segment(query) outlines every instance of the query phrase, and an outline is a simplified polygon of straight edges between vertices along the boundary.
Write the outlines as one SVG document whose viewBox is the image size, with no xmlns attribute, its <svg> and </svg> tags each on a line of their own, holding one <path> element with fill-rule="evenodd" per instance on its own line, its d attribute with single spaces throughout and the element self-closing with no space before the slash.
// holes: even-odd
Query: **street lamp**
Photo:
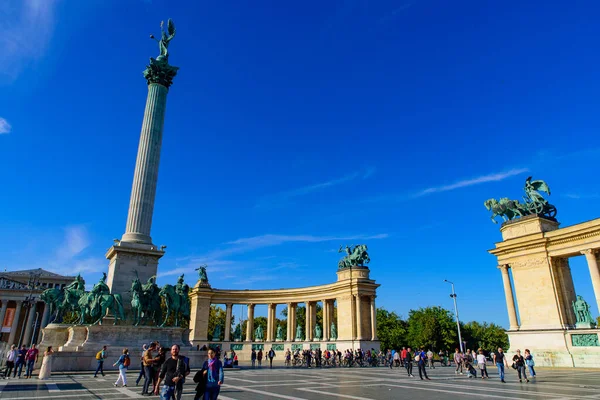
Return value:
<svg viewBox="0 0 600 400">
<path fill-rule="evenodd" d="M 460 327 L 459 317 L 456 298 L 457 296 L 454 289 L 454 283 L 445 279 L 444 282 L 451 284 L 452 288 L 452 294 L 450 294 L 450 297 L 453 298 L 457 327 L 458 334 L 460 349 L 461 353 L 465 352 L 464 351 Z"/>
</svg>

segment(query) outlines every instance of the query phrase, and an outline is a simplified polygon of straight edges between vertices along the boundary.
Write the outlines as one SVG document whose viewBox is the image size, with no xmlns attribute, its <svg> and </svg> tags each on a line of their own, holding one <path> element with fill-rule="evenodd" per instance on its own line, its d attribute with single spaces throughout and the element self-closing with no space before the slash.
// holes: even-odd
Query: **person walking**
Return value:
<svg viewBox="0 0 600 400">
<path fill-rule="evenodd" d="M 256 350 L 252 349 L 251 356 L 251 360 L 252 368 L 255 368 L 257 356 Z"/>
<path fill-rule="evenodd" d="M 143 355 L 143 361 L 145 373 L 145 379 L 141 394 L 144 395 L 150 395 L 149 390 L 151 383 L 153 386 L 154 389 L 154 381 L 155 377 L 154 368 L 154 364 L 158 362 L 160 359 L 159 355 L 154 356 L 153 353 L 156 349 L 156 343 L 152 342 L 148 348 Z"/>
<path fill-rule="evenodd" d="M 489 377 L 486 366 L 486 358 L 484 354 L 482 349 L 481 348 L 478 350 L 477 361 L 477 365 L 480 370 L 482 379 L 489 378 Z"/>
<path fill-rule="evenodd" d="M 14 379 L 17 375 L 18 372 L 18 379 L 20 379 L 23 367 L 25 364 L 25 359 L 27 352 L 27 350 L 26 345 L 22 345 L 21 350 L 20 348 L 17 352 L 17 357 L 13 377 Z"/>
<path fill-rule="evenodd" d="M 271 348 L 268 353 L 268 356 L 270 365 L 270 369 L 272 369 L 273 357 L 274 359 L 276 355 L 275 352 L 273 348 Z"/>
<path fill-rule="evenodd" d="M 144 352 L 147 350 L 148 346 L 145 344 L 143 344 L 142 347 L 142 355 L 140 358 L 140 371 L 138 376 L 136 380 L 136 386 L 138 386 L 140 381 L 144 376 L 145 379 L 145 371 L 143 357 Z"/>
<path fill-rule="evenodd" d="M 429 369 L 435 369 L 434 362 L 434 355 L 432 351 L 430 350 L 428 350 L 426 354 L 427 358 L 428 364 Z"/>
<path fill-rule="evenodd" d="M 130 360 L 129 352 L 127 348 L 124 348 L 122 354 L 119 358 L 112 366 L 118 366 L 119 370 L 119 376 L 117 380 L 114 384 L 116 388 L 121 381 L 123 387 L 127 387 L 127 380 L 126 373 L 131 361 Z"/>
<path fill-rule="evenodd" d="M 51 345 L 50 345 L 44 353 L 42 363 L 38 377 L 38 379 L 43 380 L 50 378 L 51 374 L 52 365 L 52 361 L 54 352 Z"/>
<path fill-rule="evenodd" d="M 424 356 L 422 355 L 426 354 L 422 351 L 420 353 L 418 352 L 416 353 L 415 360 L 417 363 L 419 375 L 421 380 L 424 380 L 423 375 L 427 381 L 431 379 L 427 376 L 426 367 L 425 369 L 426 364 L 426 360 Z"/>
<path fill-rule="evenodd" d="M 96 378 L 99 371 L 101 374 L 104 378 L 105 374 L 103 368 L 104 361 L 106 357 L 107 346 L 105 344 L 102 349 L 96 354 L 97 366 L 97 368 L 93 377 Z"/>
<path fill-rule="evenodd" d="M 407 375 L 410 377 L 414 377 L 412 374 L 412 367 L 413 369 L 412 360 L 412 356 L 411 349 L 410 347 L 406 349 L 406 357 L 404 361 L 405 369 L 406 367 Z"/>
<path fill-rule="evenodd" d="M 504 370 L 505 365 L 508 366 L 508 362 L 507 362 L 505 354 L 503 352 L 502 348 L 498 348 L 497 352 L 495 354 L 494 352 L 493 361 L 496 366 L 497 366 L 500 379 L 502 383 L 506 383 L 504 379 L 505 375 L 505 368 Z"/>
<path fill-rule="evenodd" d="M 160 400 L 170 400 L 173 398 L 176 400 L 181 400 L 183 382 L 185 377 L 190 373 L 189 367 L 184 360 L 183 356 L 179 355 L 180 348 L 178 344 L 173 344 L 170 351 L 171 357 L 165 360 L 161 367 L 157 383 L 155 384 L 154 395 L 160 395 Z M 209 348 L 209 356 L 212 352 L 214 358 L 215 351 Z M 161 391 L 160 388 L 160 384 L 164 379 L 164 384 Z M 175 391 L 178 385 L 179 390 Z"/>
<path fill-rule="evenodd" d="M 535 363 L 529 349 L 525 349 L 525 363 L 529 370 L 529 373 L 532 378 L 536 378 L 536 374 L 534 369 Z"/>
<path fill-rule="evenodd" d="M 6 362 L 6 377 L 9 378 L 14 368 L 18 355 L 18 350 L 17 350 L 15 345 L 13 344 L 10 349 L 7 353 Z"/>
<path fill-rule="evenodd" d="M 28 350 L 25 357 L 26 361 L 26 373 L 25 378 L 27 379 L 31 379 L 33 371 L 35 364 L 38 360 L 39 355 L 39 351 L 36 347 L 36 344 L 32 344 L 31 348 Z"/>
<path fill-rule="evenodd" d="M 215 357 L 215 353 L 209 349 L 208 356 L 208 360 L 205 361 L 200 372 L 201 376 L 198 380 L 200 382 L 199 387 L 202 383 L 201 378 L 205 381 L 204 385 L 203 400 L 217 400 L 220 392 L 220 388 L 224 381 L 224 374 L 223 367 L 220 361 Z M 195 400 L 200 399 L 198 388 L 197 389 Z M 197 374 L 193 381 L 197 381 Z"/>
<path fill-rule="evenodd" d="M 463 375 L 463 357 L 458 348 L 455 349 L 454 357 L 454 361 L 456 365 L 455 375 L 456 374 L 458 374 L 460 368 L 460 374 Z"/>
<path fill-rule="evenodd" d="M 258 352 L 257 357 L 258 362 L 258 366 L 260 367 L 262 366 L 263 352 L 261 348 Z"/>
<path fill-rule="evenodd" d="M 519 382 L 522 382 L 522 379 L 525 379 L 528 384 L 529 382 L 526 373 L 525 359 L 524 358 L 521 354 L 520 350 L 518 349 L 512 359 L 514 364 L 513 364 L 516 368 L 518 374 Z"/>
</svg>

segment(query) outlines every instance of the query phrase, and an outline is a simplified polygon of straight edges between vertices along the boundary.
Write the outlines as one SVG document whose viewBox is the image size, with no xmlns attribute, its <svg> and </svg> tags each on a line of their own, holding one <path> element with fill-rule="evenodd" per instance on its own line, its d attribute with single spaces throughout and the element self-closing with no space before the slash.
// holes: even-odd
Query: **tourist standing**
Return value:
<svg viewBox="0 0 600 400">
<path fill-rule="evenodd" d="M 413 369 L 412 360 L 411 348 L 410 347 L 406 349 L 406 354 L 405 352 L 406 357 L 404 361 L 405 369 L 406 367 L 407 375 L 410 377 L 414 377 L 412 374 L 412 367 Z"/>
<path fill-rule="evenodd" d="M 434 364 L 434 353 L 430 350 L 428 350 L 426 354 L 428 363 L 428 366 L 431 370 L 431 368 L 435 369 Z"/>
<path fill-rule="evenodd" d="M 529 370 L 530 376 L 533 378 L 537 377 L 534 369 L 535 363 L 529 349 L 525 349 L 525 362 Z"/>
<path fill-rule="evenodd" d="M 458 374 L 460 368 L 460 373 L 462 376 L 463 372 L 463 357 L 458 348 L 455 349 L 454 357 L 454 361 L 456 365 L 455 375 L 456 374 Z"/>
<path fill-rule="evenodd" d="M 17 371 L 18 373 L 18 379 L 20 379 L 23 367 L 25 364 L 25 359 L 27 352 L 27 350 L 26 345 L 22 345 L 21 349 L 18 350 L 17 355 L 17 356 L 13 378 L 17 376 Z"/>
<path fill-rule="evenodd" d="M 288 368 L 291 364 L 291 352 L 289 348 L 288 348 L 285 353 L 285 364 Z"/>
<path fill-rule="evenodd" d="M 220 361 L 215 358 L 215 354 L 209 349 L 208 356 L 208 360 L 203 363 L 202 371 L 205 381 L 204 400 L 217 400 L 220 391 L 220 387 L 224 381 L 224 374 L 223 367 Z"/>
<path fill-rule="evenodd" d="M 518 373 L 519 382 L 522 382 L 522 379 L 525 379 L 528 384 L 530 382 L 529 381 L 526 374 L 525 361 L 524 357 L 521 354 L 520 350 L 518 349 L 512 359 Z"/>
<path fill-rule="evenodd" d="M 399 367 L 401 363 L 400 360 L 400 352 L 396 351 L 393 356 L 393 360 L 396 367 Z"/>
<path fill-rule="evenodd" d="M 35 363 L 38 361 L 39 351 L 36 347 L 37 346 L 33 343 L 31 347 L 27 352 L 25 357 L 27 364 L 26 373 L 25 378 L 28 379 L 32 378 L 32 374 L 34 367 Z"/>
<path fill-rule="evenodd" d="M 262 365 L 263 353 L 262 349 L 259 349 L 257 356 L 258 364 L 259 367 L 263 366 Z"/>
<path fill-rule="evenodd" d="M 270 367 L 272 370 L 273 357 L 274 359 L 276 355 L 274 350 L 271 346 L 271 348 L 268 353 L 269 363 L 270 363 Z"/>
<path fill-rule="evenodd" d="M 102 349 L 96 354 L 97 366 L 96 373 L 95 371 L 94 378 L 98 377 L 97 376 L 98 372 L 101 372 L 102 376 L 105 376 L 103 369 L 104 359 L 105 361 L 106 355 L 107 347 L 105 344 Z"/>
<path fill-rule="evenodd" d="M 138 386 L 140 381 L 142 377 L 145 377 L 145 371 L 143 357 L 144 353 L 147 349 L 148 345 L 144 344 L 142 346 L 142 355 L 140 358 L 140 371 L 137 379 L 136 380 L 136 386 Z"/>
<path fill-rule="evenodd" d="M 479 353 L 477 356 L 477 364 L 480 370 L 482 379 L 489 378 L 489 376 L 487 372 L 486 363 L 486 358 L 484 354 L 482 349 L 479 349 Z"/>
<path fill-rule="evenodd" d="M 6 377 L 9 378 L 14 368 L 18 355 L 18 350 L 17 350 L 15 345 L 13 344 L 10 349 L 7 353 L 6 362 Z"/>
<path fill-rule="evenodd" d="M 424 376 L 426 380 L 430 380 L 430 379 L 427 375 L 425 365 L 426 367 L 426 361 L 425 357 L 423 357 L 424 352 L 422 350 L 421 353 L 417 353 L 415 357 L 415 361 L 417 362 L 418 370 L 420 378 L 421 380 L 425 379 L 422 377 Z"/>
<path fill-rule="evenodd" d="M 145 379 L 141 395 L 150 395 L 149 390 L 151 383 L 154 387 L 155 372 L 154 374 L 154 364 L 159 361 L 160 357 L 158 355 L 154 357 L 153 353 L 156 349 L 156 343 L 152 342 L 148 348 L 143 355 L 143 359 L 145 374 Z"/>
<path fill-rule="evenodd" d="M 38 379 L 43 380 L 50 378 L 51 374 L 52 361 L 54 352 L 52 349 L 52 346 L 49 346 L 45 352 L 44 352 L 42 364 L 40 370 L 38 377 Z"/>
<path fill-rule="evenodd" d="M 493 361 L 496 366 L 497 366 L 499 375 L 502 383 L 506 383 L 504 379 L 505 375 L 504 373 L 505 373 L 504 367 L 509 365 L 504 354 L 502 348 L 498 348 L 497 352 L 495 354 L 494 352 Z"/>
<path fill-rule="evenodd" d="M 181 400 L 183 382 L 185 377 L 190 373 L 189 367 L 184 360 L 179 354 L 180 346 L 174 343 L 171 348 L 171 357 L 165 360 L 161 367 L 158 380 L 155 386 L 154 394 L 158 395 L 160 390 L 160 399 L 163 400 L 171 400 L 173 397 L 176 400 Z M 215 351 L 209 348 L 208 355 L 212 354 L 214 358 Z M 161 391 L 160 388 L 160 384 L 164 379 L 164 384 Z M 175 390 L 177 386 L 180 390 Z"/>
<path fill-rule="evenodd" d="M 130 365 L 130 359 L 128 349 L 124 347 L 122 354 L 119 358 L 112 366 L 118 366 L 119 370 L 119 376 L 117 380 L 114 384 L 116 388 L 121 381 L 123 387 L 127 387 L 127 379 L 126 374 L 127 370 Z"/>
<path fill-rule="evenodd" d="M 256 363 L 257 355 L 256 351 L 253 349 L 252 348 L 251 357 L 251 363 L 253 368 L 254 368 Z"/>
</svg>

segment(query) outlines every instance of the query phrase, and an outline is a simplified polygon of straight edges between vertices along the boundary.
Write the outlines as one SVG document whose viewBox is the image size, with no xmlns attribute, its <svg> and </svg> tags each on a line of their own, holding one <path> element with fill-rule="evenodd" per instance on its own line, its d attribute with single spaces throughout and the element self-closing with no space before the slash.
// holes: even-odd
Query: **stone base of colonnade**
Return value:
<svg viewBox="0 0 600 400">
<path fill-rule="evenodd" d="M 510 360 L 518 348 L 523 353 L 525 349 L 529 349 L 533 355 L 536 366 L 545 367 L 567 367 L 600 368 L 600 339 L 598 335 L 599 329 L 573 329 L 567 330 L 558 329 L 554 330 L 530 330 L 508 331 L 510 349 L 506 352 Z"/>
<path fill-rule="evenodd" d="M 39 345 L 40 352 L 45 351 L 48 346 L 52 346 L 56 352 L 53 358 L 52 371 L 74 371 L 95 370 L 97 366 L 96 353 L 101 350 L 104 345 L 108 346 L 107 359 L 104 366 L 105 370 L 117 369 L 111 366 L 122 353 L 124 348 L 128 349 L 132 361 L 130 369 L 138 369 L 140 365 L 139 361 L 142 354 L 142 345 L 158 340 L 162 346 L 169 347 L 173 344 L 181 345 L 181 353 L 190 359 L 190 367 L 195 368 L 200 367 L 207 357 L 206 351 L 198 351 L 196 346 L 192 346 L 189 340 L 189 329 L 185 328 L 166 327 L 106 325 L 86 326 L 59 324 L 50 324 L 42 330 L 43 338 Z M 39 357 L 37 368 L 41 365 L 42 357 Z"/>
<path fill-rule="evenodd" d="M 285 351 L 289 349 L 293 352 L 297 349 L 301 351 L 310 349 L 315 350 L 319 348 L 323 351 L 328 349 L 331 350 L 339 350 L 343 352 L 348 349 L 356 350 L 360 348 L 366 351 L 371 349 L 380 350 L 380 341 L 350 340 L 336 340 L 332 341 L 299 341 L 251 342 L 226 342 L 222 341 L 216 342 L 198 342 L 197 345 L 201 346 L 205 345 L 212 348 L 220 347 L 222 353 L 234 350 L 238 357 L 238 361 L 251 361 L 252 348 L 256 351 L 262 350 L 266 359 L 266 354 L 272 347 L 276 353 L 276 361 L 284 361 L 284 357 Z"/>
</svg>

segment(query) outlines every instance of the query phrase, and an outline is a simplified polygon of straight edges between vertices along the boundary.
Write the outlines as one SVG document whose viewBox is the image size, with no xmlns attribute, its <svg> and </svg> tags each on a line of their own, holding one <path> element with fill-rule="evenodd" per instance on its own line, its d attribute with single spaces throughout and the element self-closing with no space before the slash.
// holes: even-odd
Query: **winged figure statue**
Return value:
<svg viewBox="0 0 600 400">
<path fill-rule="evenodd" d="M 163 28 L 164 26 L 164 21 L 161 21 L 161 38 L 159 39 L 154 36 L 155 35 L 150 35 L 150 38 L 156 40 L 159 44 L 160 55 L 157 57 L 157 61 L 162 61 L 160 60 L 168 61 L 168 50 L 169 42 L 175 37 L 176 29 L 174 23 L 170 18 L 167 23 L 167 32 L 165 32 Z"/>
</svg>

